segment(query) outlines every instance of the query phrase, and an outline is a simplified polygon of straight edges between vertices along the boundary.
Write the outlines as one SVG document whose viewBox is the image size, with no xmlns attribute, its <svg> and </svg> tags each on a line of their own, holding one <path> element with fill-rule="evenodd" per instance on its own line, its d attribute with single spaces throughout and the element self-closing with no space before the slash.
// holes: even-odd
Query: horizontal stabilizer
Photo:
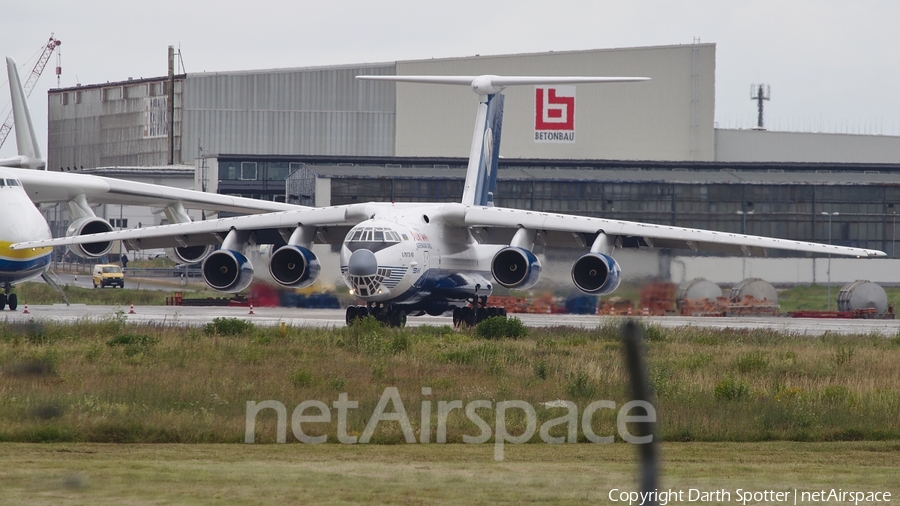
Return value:
<svg viewBox="0 0 900 506">
<path fill-rule="evenodd" d="M 621 77 L 577 76 L 499 76 L 493 75 L 471 76 L 410 76 L 362 75 L 356 79 L 432 84 L 470 85 L 477 94 L 485 95 L 498 93 L 508 86 L 521 85 L 553 85 L 591 83 L 610 83 L 648 81 L 649 77 Z"/>
</svg>

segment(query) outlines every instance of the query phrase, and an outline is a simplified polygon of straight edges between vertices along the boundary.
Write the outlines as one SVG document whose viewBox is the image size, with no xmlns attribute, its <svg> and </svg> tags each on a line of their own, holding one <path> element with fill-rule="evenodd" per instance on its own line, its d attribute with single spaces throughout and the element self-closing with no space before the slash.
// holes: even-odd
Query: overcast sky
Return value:
<svg viewBox="0 0 900 506">
<path fill-rule="evenodd" d="M 150 2 L 95 0 L 88 2 L 32 0 L 5 3 L 0 9 L 0 52 L 17 60 L 23 82 L 52 31 L 61 42 L 62 87 L 165 75 L 167 45 L 180 46 L 186 72 L 243 70 L 379 62 L 412 59 L 679 44 L 689 44 L 695 39 L 716 45 L 716 123 L 725 128 L 754 127 L 757 111 L 749 96 L 751 82 L 771 84 L 771 101 L 766 103 L 766 126 L 773 130 L 822 131 L 900 135 L 900 0 L 661 1 L 533 0 L 499 1 L 352 0 L 344 1 L 261 0 L 245 2 L 155 0 Z M 42 147 L 46 150 L 46 90 L 57 87 L 54 56 L 29 99 Z M 3 119 L 10 110 L 6 72 L 1 73 L 0 105 Z M 0 150 L 0 157 L 15 155 L 13 134 Z"/>
</svg>

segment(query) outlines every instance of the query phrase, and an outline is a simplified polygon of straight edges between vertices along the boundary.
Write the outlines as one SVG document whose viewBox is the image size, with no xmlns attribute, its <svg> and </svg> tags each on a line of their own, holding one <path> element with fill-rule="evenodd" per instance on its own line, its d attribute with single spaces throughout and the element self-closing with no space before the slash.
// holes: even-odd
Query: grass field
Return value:
<svg viewBox="0 0 900 506">
<path fill-rule="evenodd" d="M 347 434 L 361 435 L 387 388 L 396 387 L 411 421 L 411 430 L 419 435 L 427 426 L 434 441 L 440 402 L 487 402 L 485 418 L 491 427 L 500 401 L 522 400 L 535 407 L 538 425 L 568 413 L 565 408 L 543 406 L 547 402 L 561 399 L 574 402 L 580 415 L 592 401 L 611 400 L 619 407 L 630 400 L 615 325 L 611 322 L 594 329 L 553 328 L 528 330 L 523 339 L 482 339 L 474 332 L 441 327 L 386 329 L 372 321 L 346 328 L 258 328 L 242 320 L 220 320 L 206 328 L 131 324 L 115 315 L 104 321 L 86 321 L 71 325 L 38 321 L 20 324 L 0 321 L 0 442 L 240 443 L 245 438 L 247 402 L 279 401 L 289 411 L 305 400 L 332 404 L 342 392 L 360 404 L 347 416 Z M 900 337 L 860 336 L 796 336 L 769 330 L 666 329 L 647 327 L 650 380 L 658 398 L 660 436 L 667 441 L 812 441 L 900 439 Z M 447 442 L 461 442 L 464 435 L 479 435 L 479 426 L 459 408 L 445 416 Z M 271 442 L 277 438 L 275 410 L 263 410 L 256 419 L 256 441 Z M 605 436 L 616 431 L 616 411 L 602 408 L 590 419 L 594 433 Z M 399 422 L 378 424 L 372 442 L 397 443 L 407 440 Z M 337 418 L 308 425 L 309 434 L 336 440 Z M 525 412 L 513 410 L 505 421 L 510 433 L 521 434 L 527 427 Z M 425 420 L 419 416 L 427 402 L 434 406 Z M 578 427 L 577 440 L 587 441 L 582 425 Z M 565 426 L 556 426 L 553 436 L 565 435 Z"/>
<path fill-rule="evenodd" d="M 498 411 L 501 401 L 523 400 L 535 407 L 539 425 L 567 413 L 544 402 L 562 399 L 573 401 L 580 415 L 592 400 L 612 400 L 618 407 L 630 399 L 615 325 L 610 321 L 595 329 L 521 329 L 514 325 L 463 330 L 440 327 L 387 329 L 370 320 L 347 328 L 330 329 L 257 327 L 243 320 L 221 319 L 205 327 L 134 324 L 115 314 L 103 321 L 0 323 L 0 504 L 117 504 L 380 503 L 384 504 L 609 503 L 610 489 L 635 490 L 635 446 L 622 443 L 602 445 L 588 443 L 582 422 L 575 431 L 578 444 L 546 445 L 536 432 L 527 444 L 506 444 L 503 461 L 496 462 L 492 438 L 479 445 L 460 444 L 465 435 L 477 435 L 480 429 L 460 408 L 446 415 L 447 444 L 407 444 L 400 422 L 380 422 L 369 444 L 337 445 L 337 420 L 303 424 L 306 435 L 327 435 L 330 444 L 298 444 L 290 413 L 301 401 L 318 400 L 330 406 L 343 392 L 360 404 L 347 415 L 347 434 L 359 438 L 387 387 L 398 388 L 417 440 L 428 426 L 434 442 L 440 401 L 487 401 L 486 415 Z M 737 489 L 892 491 L 897 499 L 900 451 L 900 336 L 802 336 L 762 330 L 645 327 L 651 384 L 657 394 L 665 489 L 730 490 L 733 505 Z M 266 409 L 256 417 L 255 444 L 244 444 L 248 401 L 278 400 L 287 407 L 286 444 L 276 444 L 276 411 Z M 587 422 L 597 435 L 616 434 L 616 411 L 603 409 Z M 526 431 L 528 420 L 511 410 L 503 423 L 511 435 Z M 519 339 L 501 338 L 498 334 L 517 329 L 526 331 Z M 549 435 L 565 436 L 565 426 L 556 425 Z M 427 401 L 433 405 L 427 417 L 419 417 Z M 497 419 L 483 416 L 493 429 Z"/>
<path fill-rule="evenodd" d="M 4 505 L 149 504 L 613 504 L 609 495 L 613 489 L 636 490 L 635 448 L 629 444 L 523 445 L 512 447 L 505 462 L 494 462 L 488 447 L 473 445 L 203 445 L 28 444 L 0 443 L 0 500 Z M 893 503 L 900 493 L 897 471 L 900 466 L 900 442 L 793 443 L 771 442 L 767 443 L 667 443 L 662 446 L 661 489 L 683 490 L 686 498 L 690 487 L 709 492 L 723 489 L 731 494 L 730 501 L 705 501 L 692 504 L 741 504 L 736 491 L 811 491 L 837 489 L 866 492 L 891 491 Z"/>
</svg>

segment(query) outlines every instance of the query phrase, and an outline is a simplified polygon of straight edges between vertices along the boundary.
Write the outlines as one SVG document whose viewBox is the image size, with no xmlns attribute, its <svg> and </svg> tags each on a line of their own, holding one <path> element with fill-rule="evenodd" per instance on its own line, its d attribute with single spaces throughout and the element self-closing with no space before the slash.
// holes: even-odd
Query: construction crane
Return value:
<svg viewBox="0 0 900 506">
<path fill-rule="evenodd" d="M 34 66 L 28 78 L 23 86 L 26 96 L 29 97 L 32 91 L 50 59 L 53 52 L 57 47 L 61 45 L 61 41 L 55 38 L 52 32 L 49 40 L 45 45 L 41 54 Z M 14 120 L 12 111 L 11 110 L 0 129 L 0 148 L 4 144 L 7 137 L 13 126 Z M 61 75 L 61 68 L 58 61 L 56 71 L 57 75 Z"/>
</svg>

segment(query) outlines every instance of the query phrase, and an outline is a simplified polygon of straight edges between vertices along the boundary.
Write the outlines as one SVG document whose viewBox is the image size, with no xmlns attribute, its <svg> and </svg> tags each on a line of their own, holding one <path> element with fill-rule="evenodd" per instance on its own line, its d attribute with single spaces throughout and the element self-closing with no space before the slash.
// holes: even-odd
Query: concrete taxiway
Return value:
<svg viewBox="0 0 900 506">
<path fill-rule="evenodd" d="M 292 326 L 335 327 L 344 326 L 344 310 L 325 309 L 271 308 L 254 308 L 252 315 L 247 307 L 138 306 L 134 308 L 134 314 L 130 314 L 130 306 L 74 305 L 55 304 L 53 305 L 30 306 L 26 315 L 25 307 L 20 305 L 17 311 L 0 311 L 0 321 L 19 322 L 38 320 L 73 322 L 80 320 L 100 320 L 121 316 L 131 322 L 165 324 L 203 325 L 218 317 L 245 319 L 259 325 L 278 325 L 282 322 Z M 826 333 L 843 334 L 875 334 L 887 337 L 897 336 L 900 331 L 900 320 L 822 319 L 732 317 L 725 318 L 668 316 L 664 317 L 635 317 L 666 328 L 693 326 L 710 328 L 769 329 L 796 334 L 819 335 Z M 611 320 L 625 320 L 621 317 L 585 315 L 532 314 L 514 314 L 528 327 L 566 326 L 592 328 Z M 409 317 L 409 326 L 431 325 L 438 326 L 452 324 L 450 317 L 425 317 Z"/>
</svg>

